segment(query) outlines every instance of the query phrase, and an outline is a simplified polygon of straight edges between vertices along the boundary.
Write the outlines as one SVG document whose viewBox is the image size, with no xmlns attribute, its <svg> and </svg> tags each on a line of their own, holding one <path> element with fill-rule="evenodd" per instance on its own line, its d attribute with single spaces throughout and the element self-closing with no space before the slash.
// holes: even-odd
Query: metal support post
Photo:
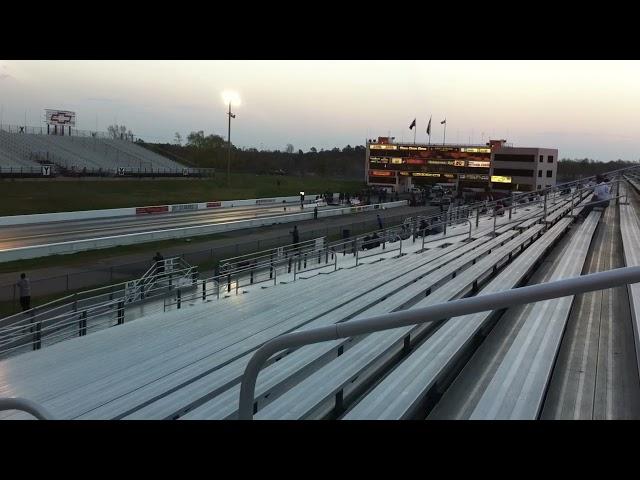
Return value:
<svg viewBox="0 0 640 480">
<path fill-rule="evenodd" d="M 33 350 L 39 350 L 41 347 L 41 321 L 38 321 L 35 326 L 34 342 L 33 346 Z"/>
<path fill-rule="evenodd" d="M 122 301 L 118 303 L 117 320 L 117 324 L 119 325 L 124 323 L 124 302 Z"/>
<path fill-rule="evenodd" d="M 87 316 L 87 312 L 83 311 L 81 315 L 81 319 L 79 323 L 79 336 L 84 336 L 86 335 L 87 327 L 87 319 L 86 321 Z"/>
</svg>

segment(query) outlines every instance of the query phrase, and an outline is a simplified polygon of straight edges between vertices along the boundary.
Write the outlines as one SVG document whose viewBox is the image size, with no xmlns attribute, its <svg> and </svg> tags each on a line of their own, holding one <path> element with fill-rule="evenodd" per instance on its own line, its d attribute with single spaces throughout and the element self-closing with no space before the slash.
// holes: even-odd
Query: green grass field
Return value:
<svg viewBox="0 0 640 480">
<path fill-rule="evenodd" d="M 58 181 L 0 181 L 0 216 L 82 210 L 103 209 L 164 204 L 185 203 L 296 195 L 302 190 L 309 193 L 334 192 L 358 192 L 363 186 L 363 182 L 334 180 L 315 177 L 304 177 L 272 176 L 245 174 L 231 174 L 231 188 L 226 188 L 226 176 L 221 174 L 212 179 L 166 180 L 153 180 L 125 179 L 117 181 L 88 180 Z"/>
</svg>

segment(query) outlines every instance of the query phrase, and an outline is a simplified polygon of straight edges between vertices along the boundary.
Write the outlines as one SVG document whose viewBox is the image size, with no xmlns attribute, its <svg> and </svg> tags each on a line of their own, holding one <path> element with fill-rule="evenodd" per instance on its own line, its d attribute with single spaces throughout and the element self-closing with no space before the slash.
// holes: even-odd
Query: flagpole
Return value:
<svg viewBox="0 0 640 480">
<path fill-rule="evenodd" d="M 446 137 L 446 127 L 447 123 L 446 122 L 446 118 L 445 121 L 444 126 L 445 124 L 444 131 L 443 142 L 443 146 L 445 145 Z"/>
<path fill-rule="evenodd" d="M 415 123 L 414 128 L 414 146 L 416 143 L 416 137 L 417 127 L 417 123 Z"/>
</svg>

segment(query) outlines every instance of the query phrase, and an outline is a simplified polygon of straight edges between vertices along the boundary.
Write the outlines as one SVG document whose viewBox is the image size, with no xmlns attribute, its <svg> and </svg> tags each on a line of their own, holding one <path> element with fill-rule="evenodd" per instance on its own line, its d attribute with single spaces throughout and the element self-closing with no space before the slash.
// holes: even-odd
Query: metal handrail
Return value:
<svg viewBox="0 0 640 480">
<path fill-rule="evenodd" d="M 231 282 L 235 284 L 236 294 L 242 286 L 255 285 L 261 283 L 277 283 L 278 270 L 280 266 L 288 264 L 290 258 L 293 265 L 294 282 L 302 271 L 297 270 L 297 265 L 305 252 L 285 258 L 280 258 L 253 265 L 227 273 L 203 279 L 204 282 L 217 282 L 218 288 L 225 283 L 229 283 L 231 275 Z M 330 243 L 322 250 L 331 252 L 337 261 L 339 247 L 347 245 L 353 248 L 353 254 L 356 258 L 356 266 L 360 258 L 367 258 L 398 250 L 402 253 L 402 245 L 397 248 L 374 253 L 360 257 L 359 251 L 363 238 L 373 233 L 385 233 L 385 242 L 388 234 L 395 235 L 395 242 L 399 239 L 402 244 L 403 238 L 395 232 L 406 229 L 406 221 L 401 224 L 383 229 L 365 233 L 349 239 Z M 453 225 L 465 222 L 469 224 L 469 232 L 462 232 L 447 236 L 444 230 L 443 236 L 427 240 L 423 234 L 422 251 L 427 243 L 460 236 L 464 234 L 468 235 L 468 239 L 472 238 L 473 227 L 470 219 L 463 217 L 450 219 L 431 224 L 430 227 L 442 225 Z M 262 280 L 255 276 L 252 283 L 241 285 L 241 278 L 239 274 L 254 271 L 266 270 L 273 268 L 273 277 Z M 183 297 L 178 300 L 165 303 L 165 308 L 171 306 L 179 304 L 187 300 L 192 300 L 200 297 L 201 293 L 197 292 L 192 295 Z M 334 270 L 338 268 L 336 262 L 327 261 L 323 266 L 306 269 L 303 272 L 309 272 L 334 266 Z M 425 220 L 429 218 L 441 218 L 452 213 L 439 213 L 429 217 L 424 217 Z M 422 231 L 417 224 L 413 233 Z M 527 219 L 521 219 L 511 223 L 519 223 Z M 418 220 L 412 220 L 412 224 L 416 224 Z"/>
<path fill-rule="evenodd" d="M 45 408 L 37 403 L 27 399 L 18 397 L 10 397 L 8 398 L 0 398 L 0 411 L 9 410 L 17 410 L 29 413 L 40 420 L 53 420 L 54 416 Z"/>
<path fill-rule="evenodd" d="M 262 258 L 269 257 L 271 253 L 276 253 L 281 247 L 285 252 L 288 247 L 289 250 L 297 248 L 292 244 L 277 247 L 252 253 L 229 258 L 220 260 L 220 264 L 221 268 L 225 265 L 236 263 L 241 263 L 236 260 L 245 259 L 249 260 L 257 258 Z M 298 246 L 299 245 L 306 248 L 306 244 L 315 245 L 316 240 L 321 239 L 325 240 L 325 237 L 317 237 L 319 238 L 304 241 L 302 242 L 298 242 Z M 263 255 L 256 255 L 258 254 L 265 254 Z"/>
<path fill-rule="evenodd" d="M 497 215 L 494 215 L 493 235 L 495 235 L 496 231 L 496 227 L 503 227 L 508 225 L 517 224 L 529 221 L 535 219 L 546 221 L 546 218 L 549 212 L 544 211 L 539 213 L 527 216 L 528 217 L 505 222 L 500 224 L 496 224 Z M 560 209 L 564 204 L 565 208 L 569 202 L 569 199 L 553 211 Z M 506 210 L 512 207 L 505 207 L 502 211 Z M 572 203 L 572 209 L 581 204 L 579 204 L 574 207 Z M 592 189 L 594 187 L 586 187 L 588 188 Z M 581 200 L 584 197 L 580 197 Z"/>
<path fill-rule="evenodd" d="M 471 239 L 472 226 L 472 222 L 467 218 L 461 218 L 454 220 L 445 220 L 441 222 L 431 224 L 424 228 L 416 230 L 423 232 L 422 239 L 422 244 L 421 251 L 424 251 L 424 245 L 429 242 L 441 240 L 447 238 L 456 237 L 462 235 L 464 233 L 459 233 L 454 235 L 446 236 L 446 226 L 450 224 L 452 226 L 457 223 L 469 222 L 469 226 L 468 239 Z M 426 237 L 424 234 L 426 229 L 432 227 L 438 226 L 440 225 L 445 225 L 445 228 L 443 230 L 443 236 L 439 238 L 435 238 L 426 242 Z"/>
<path fill-rule="evenodd" d="M 113 292 L 95 295 L 88 297 L 78 298 L 82 295 L 101 291 L 118 289 L 118 287 L 125 288 L 129 282 L 139 280 L 141 277 L 135 280 L 126 281 L 101 287 L 85 290 L 68 295 L 35 307 L 24 312 L 20 312 L 0 319 L 1 321 L 5 321 L 14 317 L 21 317 L 31 311 L 41 310 L 55 304 L 62 304 L 60 306 L 66 306 L 67 304 L 60 303 L 66 300 L 73 301 L 88 300 L 103 295 L 109 294 Z M 168 262 L 176 259 L 187 264 L 181 257 L 175 257 L 163 260 L 166 268 Z M 143 276 L 153 269 L 155 265 L 152 265 Z M 197 268 L 195 267 L 189 266 L 186 268 Z"/>
<path fill-rule="evenodd" d="M 357 267 L 359 264 L 359 260 L 385 254 L 399 250 L 399 254 L 398 257 L 402 256 L 402 244 L 403 240 L 401 236 L 394 232 L 388 232 L 392 239 L 387 240 L 387 233 L 383 234 L 383 238 L 372 238 L 366 242 L 363 238 L 359 247 L 358 242 L 359 238 L 356 239 L 356 253 L 355 258 Z M 374 243 L 376 240 L 383 245 L 383 249 L 384 250 L 372 253 L 360 255 L 360 247 L 364 247 L 368 243 Z M 399 240 L 399 244 L 398 248 L 386 248 L 386 243 L 393 243 Z M 338 256 L 336 255 L 336 261 Z"/>
<path fill-rule="evenodd" d="M 44 311 L 34 314 L 33 309 L 7 317 L 4 319 L 18 317 L 16 321 L 6 326 L 0 327 L 0 333 L 20 326 L 21 322 L 31 322 L 45 315 L 50 315 L 59 310 L 65 307 L 73 307 L 74 311 L 64 311 L 53 317 L 49 316 L 46 320 L 53 318 L 58 318 L 63 315 L 76 313 L 100 307 L 114 303 L 127 301 L 126 290 L 119 290 L 116 292 L 112 292 L 81 299 L 76 302 L 72 302 Z M 152 287 L 143 289 L 138 285 L 133 294 L 135 296 L 141 293 L 145 293 L 145 299 L 153 297 L 152 293 L 167 288 L 163 286 L 159 287 Z M 96 299 L 102 296 L 119 294 L 123 295 L 116 298 L 112 298 L 88 305 L 76 305 L 77 303 Z M 177 271 L 180 277 L 186 277 L 195 272 L 197 267 L 192 267 L 188 269 Z"/>
<path fill-rule="evenodd" d="M 85 335 L 96 327 L 113 321 L 113 314 L 117 315 L 118 324 L 123 323 L 124 319 L 124 314 L 129 297 L 125 295 L 98 303 L 75 308 L 75 304 L 66 304 L 67 308 L 73 305 L 75 309 L 52 315 L 52 311 L 43 312 L 36 317 L 35 315 L 24 316 L 16 322 L 0 329 L 0 353 L 5 354 L 30 345 L 35 349 L 42 348 L 45 337 L 49 344 L 62 337 L 66 338 Z M 150 287 L 145 290 L 145 298 L 153 298 L 156 291 L 166 290 L 166 285 L 155 287 Z M 143 291 L 138 287 L 133 297 L 135 297 Z M 196 285 L 193 283 L 188 286 L 182 285 L 179 289 L 190 287 Z M 191 267 L 188 271 L 193 272 L 196 267 Z M 45 314 L 49 315 L 44 318 L 39 318 Z M 70 332 L 69 328 L 73 328 L 73 332 Z M 164 272 L 158 276 L 164 276 Z M 55 332 L 63 332 L 56 335 Z M 184 276 L 191 276 L 190 273 Z"/>
<path fill-rule="evenodd" d="M 255 270 L 265 269 L 285 264 L 289 261 L 290 258 L 294 258 L 306 254 L 314 253 L 320 251 L 325 250 L 326 246 L 321 249 L 310 249 L 298 251 L 288 251 L 287 256 L 270 258 L 272 257 L 267 257 L 262 261 L 258 263 L 254 263 L 241 267 L 226 271 L 219 269 L 219 276 L 223 276 L 226 277 L 230 275 L 235 275 L 243 272 Z"/>
<path fill-rule="evenodd" d="M 241 383 L 239 402 L 239 420 L 253 420 L 253 406 L 257 376 L 264 363 L 274 354 L 286 349 L 402 327 L 422 324 L 485 311 L 495 311 L 510 307 L 551 299 L 558 298 L 640 282 L 640 267 L 624 267 L 615 269 L 557 281 L 518 288 L 496 293 L 460 299 L 426 307 L 390 313 L 360 320 L 353 320 L 329 326 L 294 332 L 279 336 L 267 342 L 257 349 L 246 366 Z"/>
<path fill-rule="evenodd" d="M 47 313 L 51 313 L 53 311 L 42 312 L 37 315 L 28 315 L 24 314 L 17 322 L 0 328 L 0 334 L 14 330 L 22 329 L 27 324 L 48 322 L 54 320 L 58 320 L 66 317 L 73 316 L 86 312 L 107 308 L 120 303 L 126 303 L 127 296 L 123 296 L 103 301 L 99 303 L 83 306 L 71 311 L 66 311 L 40 320 L 39 317 Z M 162 286 L 144 290 L 145 298 L 153 298 L 153 295 L 146 295 L 158 291 L 163 290 L 167 287 Z M 140 289 L 134 296 L 143 291 Z M 70 306 L 70 303 L 65 306 Z"/>
</svg>

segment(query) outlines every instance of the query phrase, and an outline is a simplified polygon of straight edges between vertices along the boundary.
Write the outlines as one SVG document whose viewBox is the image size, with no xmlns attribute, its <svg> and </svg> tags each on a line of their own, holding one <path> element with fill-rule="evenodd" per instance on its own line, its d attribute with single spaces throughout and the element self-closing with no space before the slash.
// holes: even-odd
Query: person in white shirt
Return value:
<svg viewBox="0 0 640 480">
<path fill-rule="evenodd" d="M 594 192 L 594 196 L 592 201 L 601 201 L 610 199 L 610 187 L 604 180 L 600 180 L 602 181 L 595 187 Z M 608 206 L 608 202 L 599 205 L 604 207 Z"/>
<path fill-rule="evenodd" d="M 593 195 L 590 201 L 583 209 L 579 216 L 579 217 L 585 219 L 595 206 L 604 209 L 609 205 L 611 190 L 610 186 L 601 175 L 598 175 L 596 181 L 596 185 L 593 191 Z"/>
</svg>

